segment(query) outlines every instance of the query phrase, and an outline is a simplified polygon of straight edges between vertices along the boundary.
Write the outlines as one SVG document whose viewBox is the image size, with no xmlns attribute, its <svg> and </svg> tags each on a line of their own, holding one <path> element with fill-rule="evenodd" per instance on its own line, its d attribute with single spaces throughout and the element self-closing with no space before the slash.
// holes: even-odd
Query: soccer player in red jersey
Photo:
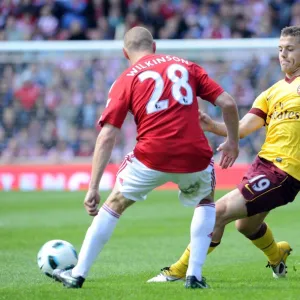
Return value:
<svg viewBox="0 0 300 300">
<path fill-rule="evenodd" d="M 191 225 L 191 254 L 186 283 L 186 288 L 206 288 L 207 284 L 200 273 L 205 260 L 215 222 L 215 208 L 213 196 L 215 182 L 211 148 L 199 124 L 197 96 L 221 107 L 228 134 L 227 140 L 218 148 L 222 151 L 221 168 L 231 167 L 238 155 L 238 115 L 235 100 L 210 78 L 204 70 L 196 64 L 175 56 L 155 54 L 155 45 L 151 33 L 143 27 L 135 27 L 126 33 L 124 40 L 124 55 L 131 63 L 131 67 L 124 71 L 111 87 L 108 97 L 107 106 L 98 122 L 102 127 L 97 140 L 94 153 L 90 186 L 84 202 L 86 210 L 94 219 L 86 234 L 79 256 L 79 262 L 72 271 L 55 270 L 53 277 L 72 289 L 81 287 L 93 262 L 112 234 L 121 214 L 131 205 L 137 201 L 145 200 L 151 190 L 169 181 L 177 183 L 180 191 L 179 198 L 183 205 L 195 207 Z M 136 145 L 132 153 L 127 155 L 118 172 L 115 186 L 112 192 L 100 209 L 97 208 L 100 201 L 98 190 L 100 180 L 108 162 L 117 136 L 128 112 L 134 115 L 138 133 Z"/>
<path fill-rule="evenodd" d="M 292 26 L 282 29 L 279 41 L 279 59 L 282 70 L 286 77 L 276 83 L 257 97 L 251 109 L 242 119 L 239 126 L 241 139 L 262 127 L 266 125 L 266 139 L 258 155 L 236 189 L 225 195 L 216 202 L 216 222 L 210 247 L 208 253 L 212 251 L 220 244 L 226 224 L 236 220 L 236 228 L 258 248 L 265 254 L 268 260 L 268 266 L 272 268 L 274 278 L 286 277 L 286 260 L 291 251 L 289 243 L 284 241 L 276 242 L 270 228 L 264 221 L 269 212 L 273 209 L 293 201 L 300 190 L 300 60 L 300 26 Z M 170 266 L 162 269 L 160 274 L 148 280 L 148 282 L 162 282 L 178 280 L 185 278 L 190 256 L 190 246 L 188 246 L 178 261 Z M 223 123 L 215 122 L 206 113 L 200 116 L 202 128 L 221 136 L 226 136 L 226 129 Z"/>
</svg>

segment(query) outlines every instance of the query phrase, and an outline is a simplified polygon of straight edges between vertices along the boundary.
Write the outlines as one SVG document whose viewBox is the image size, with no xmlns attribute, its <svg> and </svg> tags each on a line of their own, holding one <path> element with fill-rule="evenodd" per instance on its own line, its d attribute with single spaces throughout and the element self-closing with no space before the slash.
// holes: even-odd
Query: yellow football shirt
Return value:
<svg viewBox="0 0 300 300">
<path fill-rule="evenodd" d="M 254 113 L 265 119 L 266 127 L 266 139 L 258 155 L 263 158 L 272 162 L 279 168 L 292 176 L 298 180 L 300 180 L 300 76 L 292 79 L 287 79 L 281 80 L 259 95 L 254 102 L 250 113 Z"/>
</svg>

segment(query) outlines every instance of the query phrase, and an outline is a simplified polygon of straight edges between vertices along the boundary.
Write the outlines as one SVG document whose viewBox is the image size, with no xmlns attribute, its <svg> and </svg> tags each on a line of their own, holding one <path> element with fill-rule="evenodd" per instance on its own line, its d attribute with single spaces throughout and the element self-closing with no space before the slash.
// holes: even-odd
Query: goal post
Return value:
<svg viewBox="0 0 300 300">
<path fill-rule="evenodd" d="M 157 47 L 157 53 L 165 53 L 177 55 L 188 56 L 196 60 L 201 56 L 207 59 L 227 59 L 241 57 L 247 50 L 251 54 L 261 54 L 274 56 L 277 53 L 278 39 L 273 38 L 257 39 L 225 39 L 209 40 L 203 39 L 199 40 L 160 40 L 156 41 Z M 123 42 L 118 40 L 109 41 L 105 40 L 103 41 L 44 41 L 0 42 L 0 54 L 11 54 L 22 53 L 30 54 L 38 54 L 51 53 L 55 54 L 62 53 L 91 53 L 103 56 L 112 56 L 123 57 L 122 50 Z"/>
</svg>

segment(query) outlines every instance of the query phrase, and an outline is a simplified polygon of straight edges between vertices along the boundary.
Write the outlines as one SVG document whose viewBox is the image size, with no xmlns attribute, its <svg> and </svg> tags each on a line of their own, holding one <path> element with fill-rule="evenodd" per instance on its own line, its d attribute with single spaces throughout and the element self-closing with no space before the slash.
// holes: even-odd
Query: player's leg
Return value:
<svg viewBox="0 0 300 300">
<path fill-rule="evenodd" d="M 273 235 L 270 229 L 263 221 L 268 212 L 277 207 L 285 205 L 294 200 L 300 188 L 300 182 L 286 173 L 270 162 L 262 158 L 257 157 L 248 172 L 239 186 L 240 191 L 245 196 L 248 214 L 248 218 L 237 222 L 238 229 L 245 235 L 252 240 L 253 244 L 264 252 L 269 260 L 268 265 L 273 269 L 273 278 L 284 277 L 286 272 L 286 260 L 291 251 L 290 245 L 286 242 L 275 243 Z"/>
<path fill-rule="evenodd" d="M 237 189 L 222 197 L 216 204 L 216 216 L 215 225 L 210 229 L 213 231 L 211 235 L 212 238 L 206 246 L 208 247 L 201 247 L 202 251 L 206 251 L 202 253 L 206 256 L 210 246 L 215 248 L 216 246 L 220 244 L 224 231 L 226 225 L 231 222 L 239 218 L 247 216 L 247 210 L 245 206 L 245 200 L 244 198 L 238 189 Z M 192 234 L 191 236 L 189 265 L 186 273 L 187 279 L 190 273 L 189 271 L 191 267 L 191 260 L 193 255 L 192 248 L 193 244 L 192 243 Z M 196 212 L 198 208 L 194 211 Z"/>
<path fill-rule="evenodd" d="M 138 161 L 132 154 L 128 154 L 121 165 L 116 179 L 116 183 L 114 189 L 100 209 L 98 215 L 94 218 L 92 223 L 86 234 L 79 256 L 78 263 L 73 270 L 67 271 L 59 270 L 53 273 L 53 278 L 61 282 L 66 286 L 73 288 L 77 288 L 81 287 L 84 280 L 87 276 L 90 269 L 97 256 L 110 238 L 115 228 L 122 213 L 131 205 L 136 201 L 145 200 L 149 192 L 156 187 L 165 182 L 164 173 L 149 169 Z"/>
<path fill-rule="evenodd" d="M 188 266 L 186 273 L 186 287 L 197 287 L 190 283 L 192 277 L 201 280 L 202 271 L 202 267 L 206 258 L 209 247 L 212 241 L 220 243 L 223 235 L 225 226 L 229 223 L 240 218 L 246 217 L 248 213 L 245 203 L 246 201 L 241 192 L 237 189 L 227 194 L 218 201 L 216 206 L 217 216 L 215 219 L 216 213 L 213 202 L 214 178 L 213 165 L 201 172 L 200 180 L 195 183 L 201 182 L 196 191 L 197 184 L 191 184 L 193 180 L 197 180 L 191 175 L 191 179 L 187 176 L 183 177 L 184 180 L 179 182 L 180 194 L 179 198 L 184 205 L 190 205 L 194 201 L 198 201 L 197 199 L 202 199 L 194 211 L 191 227 L 190 246 L 190 254 Z M 210 196 L 206 196 L 208 190 L 212 193 Z"/>
<path fill-rule="evenodd" d="M 244 227 L 243 231 L 249 230 L 248 234 L 253 233 L 252 239 L 257 239 L 257 245 L 271 240 L 273 236 L 270 230 L 263 226 L 262 229 L 260 226 L 268 211 L 293 201 L 299 190 L 300 186 L 300 182 L 291 177 L 271 163 L 261 158 L 257 157 L 251 166 L 237 189 L 222 197 L 216 204 L 216 222 L 212 239 L 213 243 L 210 246 L 215 246 L 219 244 L 223 235 L 225 225 L 234 220 L 250 217 L 247 222 L 248 228 Z M 277 260 L 276 264 L 271 263 L 274 273 L 279 273 L 275 270 L 280 269 L 283 263 L 291 250 L 289 244 L 285 242 L 280 242 L 279 245 L 273 245 L 270 250 L 270 254 L 275 251 L 274 258 L 272 255 L 272 261 Z M 278 265 L 278 257 L 276 253 L 279 247 L 282 257 Z M 185 270 L 176 263 L 177 270 Z M 262 237 L 262 240 L 255 237 L 255 233 L 258 233 L 258 237 Z M 239 220 L 240 224 L 245 224 L 245 222 Z M 213 247 L 209 248 L 211 252 Z"/>
<path fill-rule="evenodd" d="M 118 185 L 116 184 L 112 192 L 100 209 L 98 213 L 94 218 L 85 236 L 79 255 L 77 264 L 73 269 L 68 271 L 56 270 L 53 273 L 53 278 L 61 282 L 66 286 L 72 288 L 81 288 L 84 281 L 88 274 L 91 267 L 99 254 L 110 238 L 117 224 L 122 213 L 135 202 L 124 197 L 120 191 Z"/>
<path fill-rule="evenodd" d="M 185 288 L 206 288 L 208 287 L 202 275 L 202 268 L 206 259 L 208 249 L 211 242 L 211 238 L 214 227 L 215 221 L 215 214 L 216 216 L 213 192 L 202 200 L 200 202 L 195 209 L 191 223 L 190 232 L 190 254 L 188 266 L 186 273 L 186 281 Z"/>
<path fill-rule="evenodd" d="M 237 188 L 222 197 L 215 203 L 216 211 L 216 219 L 212 239 L 209 246 L 207 253 L 211 253 L 220 243 L 224 232 L 225 226 L 229 223 L 240 218 L 247 216 L 247 210 L 245 206 L 245 200 L 243 196 Z M 148 280 L 148 282 L 162 282 L 171 281 L 182 280 L 186 277 L 186 273 L 188 268 L 190 255 L 190 245 L 188 245 L 184 252 L 177 262 L 168 267 L 163 268 L 160 274 Z"/>
<path fill-rule="evenodd" d="M 239 190 L 235 189 L 222 197 L 216 202 L 216 221 L 212 238 L 213 243 L 211 246 L 210 253 L 217 246 L 220 244 L 224 233 L 225 227 L 227 224 L 238 219 L 243 218 L 247 216 L 247 209 L 245 205 L 245 199 Z"/>
<path fill-rule="evenodd" d="M 242 180 L 237 189 L 229 193 L 216 202 L 216 222 L 212 241 L 216 243 L 210 246 L 219 245 L 224 231 L 225 225 L 234 220 L 240 219 L 269 211 L 279 206 L 281 206 L 293 201 L 300 189 L 300 182 L 279 169 L 271 163 L 259 157 L 257 157 Z M 182 276 L 186 267 L 182 260 L 177 262 L 170 267 L 162 269 L 161 276 L 163 275 L 175 278 L 178 276 Z M 282 243 L 278 245 L 286 251 L 290 248 L 288 244 Z M 187 250 L 183 258 L 186 262 L 190 256 Z M 157 276 L 149 280 L 151 282 L 156 282 Z M 278 266 L 272 266 L 273 271 Z"/>
<path fill-rule="evenodd" d="M 177 178 L 173 177 L 173 181 L 177 183 L 180 191 L 179 194 L 179 199 L 184 206 L 190 206 L 195 207 L 190 229 L 190 255 L 188 265 L 186 272 L 186 288 L 206 288 L 207 286 L 205 280 L 202 276 L 202 267 L 206 259 L 207 253 L 211 240 L 212 233 L 214 228 L 216 214 L 214 200 L 215 179 L 213 162 L 211 162 L 207 169 L 201 172 L 186 174 L 178 174 Z"/>
<path fill-rule="evenodd" d="M 237 220 L 235 224 L 238 231 L 242 233 L 246 237 L 259 249 L 267 256 L 268 262 L 267 266 L 272 267 L 273 271 L 273 277 L 275 278 L 284 277 L 286 273 L 286 261 L 288 256 L 292 250 L 288 242 L 283 241 L 276 243 L 272 232 L 270 228 L 264 221 L 265 217 L 267 216 L 268 212 L 265 212 L 249 217 L 243 219 Z"/>
<path fill-rule="evenodd" d="M 128 207 L 134 203 L 134 201 L 125 198 L 120 191 L 118 185 L 116 184 L 112 192 L 104 203 L 100 209 L 98 214 L 94 218 L 92 223 L 87 232 L 82 246 L 79 254 L 78 263 L 73 270 L 72 273 L 75 276 L 81 276 L 86 278 L 91 267 L 96 258 L 110 238 L 118 222 L 121 215 Z"/>
<path fill-rule="evenodd" d="M 180 189 L 179 198 L 184 205 L 194 205 L 194 202 L 199 203 L 200 200 L 202 204 L 213 204 L 214 200 L 215 178 L 213 159 L 207 169 L 202 172 L 199 172 L 201 177 L 198 182 L 194 183 L 193 181 L 194 179 L 192 175 L 186 177 L 182 177 L 183 180 L 181 182 L 177 180 Z M 189 244 L 182 255 L 177 262 L 173 264 L 169 267 L 162 268 L 160 273 L 154 277 L 148 280 L 149 283 L 154 282 L 163 282 L 170 281 L 185 280 L 188 267 L 189 263 L 190 253 L 190 244 Z M 201 179 L 203 179 L 202 185 L 200 188 Z M 215 214 L 215 209 L 213 209 L 213 214 Z M 199 187 L 201 192 L 198 191 Z"/>
<path fill-rule="evenodd" d="M 210 244 L 215 221 L 215 211 L 214 196 L 215 180 L 213 162 L 211 162 L 210 166 L 202 172 L 191 173 L 187 174 L 169 174 L 168 180 L 178 184 L 179 190 L 179 199 L 184 206 L 190 206 L 195 207 L 190 229 L 191 251 L 188 269 L 183 273 L 187 273 L 185 288 L 204 288 L 208 287 L 203 277 L 202 279 L 202 267 L 206 258 L 208 248 Z M 148 282 L 160 282 L 173 280 L 162 272 L 154 278 L 149 280 Z M 182 279 L 177 277 L 175 280 Z"/>
</svg>

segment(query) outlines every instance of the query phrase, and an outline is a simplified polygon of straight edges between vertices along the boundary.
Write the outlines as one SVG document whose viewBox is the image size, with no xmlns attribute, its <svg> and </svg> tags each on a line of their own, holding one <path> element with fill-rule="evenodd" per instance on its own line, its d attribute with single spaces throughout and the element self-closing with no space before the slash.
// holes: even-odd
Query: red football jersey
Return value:
<svg viewBox="0 0 300 300">
<path fill-rule="evenodd" d="M 224 90 L 208 76 L 204 69 L 196 64 L 175 56 L 154 54 L 145 56 L 129 68 L 125 70 L 112 86 L 109 92 L 107 106 L 102 115 L 99 122 L 101 126 L 108 123 L 120 129 L 129 110 L 134 116 L 137 129 L 137 143 L 134 150 L 135 157 L 148 167 L 155 170 L 172 173 L 189 173 L 204 170 L 209 164 L 213 154 L 204 133 L 199 124 L 197 96 L 212 103 Z"/>
</svg>

